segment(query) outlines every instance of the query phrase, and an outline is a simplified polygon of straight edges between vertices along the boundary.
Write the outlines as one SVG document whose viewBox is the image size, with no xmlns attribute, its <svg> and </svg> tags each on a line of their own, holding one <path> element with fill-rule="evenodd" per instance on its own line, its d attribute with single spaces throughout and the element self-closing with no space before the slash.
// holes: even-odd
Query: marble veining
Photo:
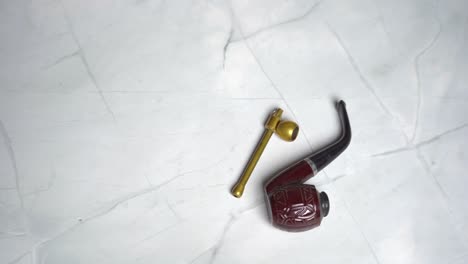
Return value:
<svg viewBox="0 0 468 264">
<path fill-rule="evenodd" d="M 468 103 L 468 2 L 463 0 L 433 1 L 334 0 L 180 1 L 145 0 L 119 1 L 36 0 L 32 1 L 4 1 L 0 5 L 0 182 L 0 263 L 22 264 L 85 263 L 433 263 L 468 263 L 468 213 L 467 196 Z M 287 233 L 274 228 L 269 221 L 263 195 L 263 183 L 276 172 L 334 139 L 341 129 L 334 107 L 335 99 L 346 100 L 353 133 L 351 145 L 337 160 L 309 181 L 328 194 L 331 205 L 330 213 L 318 229 L 302 233 Z M 283 107 L 285 118 L 295 120 L 302 130 L 294 143 L 288 143 L 272 138 L 241 199 L 234 198 L 229 193 L 263 130 L 262 122 L 274 107 Z"/>
</svg>

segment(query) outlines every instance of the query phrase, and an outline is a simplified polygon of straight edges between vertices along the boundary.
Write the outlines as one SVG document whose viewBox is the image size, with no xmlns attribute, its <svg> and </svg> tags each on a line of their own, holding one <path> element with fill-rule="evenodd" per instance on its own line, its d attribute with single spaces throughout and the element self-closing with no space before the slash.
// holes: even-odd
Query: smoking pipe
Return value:
<svg viewBox="0 0 468 264">
<path fill-rule="evenodd" d="M 349 144 L 351 139 L 351 129 L 344 101 L 338 101 L 337 108 L 341 120 L 342 132 L 339 138 L 331 144 L 299 161 L 280 172 L 265 184 L 264 190 L 266 195 L 268 209 L 270 218 L 274 226 L 280 229 L 288 231 L 303 231 L 311 229 L 320 225 L 323 218 L 327 216 L 330 208 L 328 196 L 325 192 L 318 192 L 314 185 L 304 184 L 308 179 L 314 176 L 343 152 Z"/>
</svg>

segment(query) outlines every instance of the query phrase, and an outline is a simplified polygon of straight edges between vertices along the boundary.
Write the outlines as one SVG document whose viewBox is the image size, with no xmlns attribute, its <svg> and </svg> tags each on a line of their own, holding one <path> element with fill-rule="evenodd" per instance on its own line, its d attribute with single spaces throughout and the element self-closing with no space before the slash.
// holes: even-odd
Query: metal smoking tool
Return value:
<svg viewBox="0 0 468 264">
<path fill-rule="evenodd" d="M 233 188 L 231 192 L 234 197 L 240 198 L 242 195 L 249 178 L 252 173 L 266 146 L 273 133 L 275 133 L 282 139 L 290 142 L 295 140 L 298 134 L 299 130 L 298 125 L 294 122 L 281 120 L 283 110 L 277 107 L 270 115 L 265 124 L 265 130 L 260 141 L 256 147 L 256 148 L 249 160 L 241 176 L 238 181 Z"/>
</svg>

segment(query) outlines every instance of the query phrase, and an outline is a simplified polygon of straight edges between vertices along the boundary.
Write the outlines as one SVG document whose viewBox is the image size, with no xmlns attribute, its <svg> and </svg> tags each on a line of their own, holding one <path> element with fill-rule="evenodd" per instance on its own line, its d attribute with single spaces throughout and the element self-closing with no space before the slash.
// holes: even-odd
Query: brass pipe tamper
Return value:
<svg viewBox="0 0 468 264">
<path fill-rule="evenodd" d="M 232 195 L 238 198 L 242 196 L 246 184 L 266 146 L 273 133 L 275 133 L 282 139 L 290 142 L 295 140 L 297 136 L 299 131 L 299 127 L 295 122 L 289 121 L 282 121 L 281 118 L 283 110 L 277 107 L 270 115 L 265 124 L 265 130 L 260 141 L 256 147 L 245 168 L 240 178 L 231 191 Z"/>
</svg>

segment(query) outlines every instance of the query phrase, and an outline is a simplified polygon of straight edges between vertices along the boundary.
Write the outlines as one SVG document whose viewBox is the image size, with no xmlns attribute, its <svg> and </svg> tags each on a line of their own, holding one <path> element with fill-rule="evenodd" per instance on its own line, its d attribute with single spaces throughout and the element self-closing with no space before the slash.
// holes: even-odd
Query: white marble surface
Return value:
<svg viewBox="0 0 468 264">
<path fill-rule="evenodd" d="M 183 1 L 145 0 L 111 1 L 55 0 L 5 1 L 0 6 L 0 263 L 361 263 L 468 263 L 468 115 L 468 4 L 466 0 L 431 1 L 337 0 Z M 268 224 L 261 184 L 280 168 L 331 141 L 339 131 L 338 117 L 332 105 L 336 97 L 346 100 L 353 130 L 353 140 L 347 151 L 311 181 L 330 195 L 331 212 L 318 229 L 301 233 L 281 232 Z M 278 106 L 284 108 L 286 117 L 297 121 L 302 130 L 294 144 L 272 138 L 241 200 L 228 194 L 262 132 L 262 123 L 269 111 Z"/>
</svg>

